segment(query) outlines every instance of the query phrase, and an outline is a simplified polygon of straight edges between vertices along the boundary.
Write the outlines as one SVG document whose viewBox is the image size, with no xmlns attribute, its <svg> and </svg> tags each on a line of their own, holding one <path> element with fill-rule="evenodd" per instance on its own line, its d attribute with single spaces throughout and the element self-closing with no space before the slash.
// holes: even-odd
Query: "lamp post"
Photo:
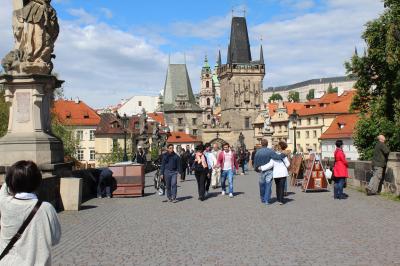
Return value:
<svg viewBox="0 0 400 266">
<path fill-rule="evenodd" d="M 123 126 L 124 132 L 124 150 L 123 161 L 126 162 L 128 161 L 127 150 L 127 131 L 129 118 L 127 117 L 126 113 L 123 114 L 125 115 L 121 118 Z"/>
<path fill-rule="evenodd" d="M 293 153 L 295 154 L 297 153 L 296 140 L 296 133 L 297 123 L 299 116 L 297 113 L 298 112 L 294 109 L 292 114 L 289 116 L 289 120 L 293 123 L 292 124 L 294 131 L 294 146 Z"/>
</svg>

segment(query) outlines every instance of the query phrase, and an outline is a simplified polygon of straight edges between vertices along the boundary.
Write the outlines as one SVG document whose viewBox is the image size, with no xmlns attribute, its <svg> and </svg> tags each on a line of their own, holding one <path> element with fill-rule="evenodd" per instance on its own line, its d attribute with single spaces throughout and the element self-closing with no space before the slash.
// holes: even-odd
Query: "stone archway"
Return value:
<svg viewBox="0 0 400 266">
<path fill-rule="evenodd" d="M 217 143 L 221 149 L 223 145 L 223 144 L 227 143 L 226 141 L 220 138 L 215 138 L 209 142 L 211 143 L 209 144 L 214 145 L 212 144 Z"/>
</svg>

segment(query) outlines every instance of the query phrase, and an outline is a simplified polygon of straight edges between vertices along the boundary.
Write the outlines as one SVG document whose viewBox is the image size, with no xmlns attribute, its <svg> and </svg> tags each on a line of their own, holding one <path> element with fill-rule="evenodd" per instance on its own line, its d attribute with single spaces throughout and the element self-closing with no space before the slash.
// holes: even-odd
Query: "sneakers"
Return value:
<svg viewBox="0 0 400 266">
<path fill-rule="evenodd" d="M 226 193 L 227 192 L 223 191 L 222 190 L 221 195 L 225 195 Z"/>
<path fill-rule="evenodd" d="M 158 193 L 159 197 L 160 196 L 164 195 L 164 193 L 162 189 L 160 189 Z"/>
<path fill-rule="evenodd" d="M 172 199 L 171 203 L 172 202 L 173 203 L 177 203 L 179 201 L 176 199 Z"/>
<path fill-rule="evenodd" d="M 208 195 L 208 191 L 205 191 L 204 197 L 207 197 Z"/>
<path fill-rule="evenodd" d="M 231 198 L 235 197 L 233 195 L 233 193 L 229 193 L 229 197 Z"/>
</svg>

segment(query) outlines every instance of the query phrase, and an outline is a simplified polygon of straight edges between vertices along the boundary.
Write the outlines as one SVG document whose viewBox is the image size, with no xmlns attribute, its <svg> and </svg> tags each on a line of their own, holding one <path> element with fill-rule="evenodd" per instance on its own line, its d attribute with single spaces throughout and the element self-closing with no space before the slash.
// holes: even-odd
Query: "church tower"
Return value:
<svg viewBox="0 0 400 266">
<path fill-rule="evenodd" d="M 245 17 L 232 17 L 230 41 L 228 48 L 227 60 L 226 64 L 220 63 L 217 71 L 220 84 L 221 96 L 221 124 L 230 129 L 237 140 L 241 132 L 245 137 L 245 145 L 251 149 L 254 145 L 254 137 L 253 124 L 261 108 L 262 102 L 263 81 L 265 74 L 265 68 L 262 47 L 260 49 L 260 59 L 254 62 L 252 59 L 246 21 Z"/>
<path fill-rule="evenodd" d="M 200 107 L 202 108 L 203 112 L 203 116 L 202 120 L 204 125 L 210 125 L 213 114 L 213 110 L 215 99 L 215 94 L 213 84 L 213 76 L 208 62 L 207 55 L 205 58 L 204 64 L 202 68 L 201 75 L 200 98 Z"/>
</svg>

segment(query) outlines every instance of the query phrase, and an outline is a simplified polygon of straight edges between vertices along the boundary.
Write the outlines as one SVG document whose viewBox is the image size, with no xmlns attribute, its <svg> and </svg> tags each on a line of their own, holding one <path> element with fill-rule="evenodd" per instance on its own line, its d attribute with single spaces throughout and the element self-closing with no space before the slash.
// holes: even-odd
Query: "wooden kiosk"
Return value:
<svg viewBox="0 0 400 266">
<path fill-rule="evenodd" d="M 311 154 L 306 165 L 302 187 L 302 188 L 304 192 L 315 191 L 327 191 L 328 189 L 328 182 L 326 178 L 324 169 L 319 156 L 315 154 Z"/>
</svg>

